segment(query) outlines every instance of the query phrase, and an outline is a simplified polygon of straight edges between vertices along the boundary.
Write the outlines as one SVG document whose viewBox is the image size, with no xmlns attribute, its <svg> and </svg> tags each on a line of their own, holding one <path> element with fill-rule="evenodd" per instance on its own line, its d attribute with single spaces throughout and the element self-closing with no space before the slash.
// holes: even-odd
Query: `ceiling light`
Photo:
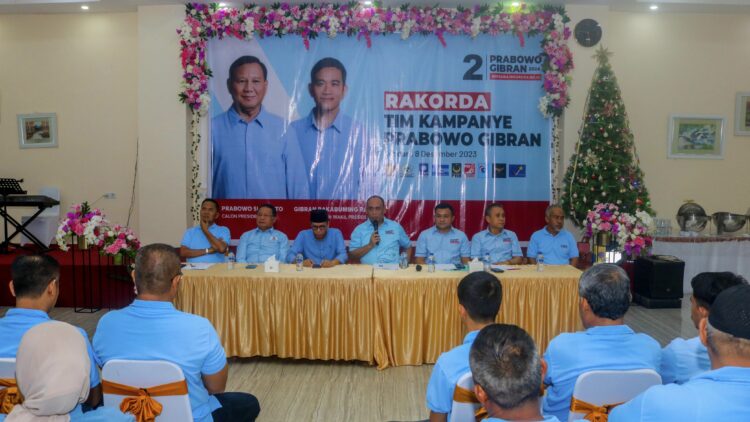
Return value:
<svg viewBox="0 0 750 422">
<path fill-rule="evenodd" d="M 651 5 L 650 8 L 650 10 L 658 10 L 659 6 L 658 8 L 658 5 Z"/>
<path fill-rule="evenodd" d="M 516 7 L 520 6 L 520 2 L 515 2 L 511 3 L 511 5 L 512 7 Z"/>
<path fill-rule="evenodd" d="M 89 10 L 89 6 L 87 5 L 83 5 L 82 4 L 81 9 L 85 11 Z"/>
</svg>

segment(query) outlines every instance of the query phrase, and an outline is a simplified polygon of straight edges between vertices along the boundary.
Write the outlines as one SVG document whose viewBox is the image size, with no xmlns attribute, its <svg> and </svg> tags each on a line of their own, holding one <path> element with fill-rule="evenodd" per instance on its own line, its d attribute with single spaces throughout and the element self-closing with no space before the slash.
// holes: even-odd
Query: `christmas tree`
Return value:
<svg viewBox="0 0 750 422">
<path fill-rule="evenodd" d="M 577 226 L 584 227 L 587 212 L 599 203 L 612 203 L 617 205 L 621 212 L 633 213 L 637 210 L 645 211 L 653 215 L 648 192 L 645 186 L 643 173 L 639 166 L 639 162 L 620 90 L 609 60 L 610 53 L 601 46 L 595 56 L 598 62 L 585 105 L 583 120 L 575 150 L 565 175 L 563 183 L 562 206 Z"/>
</svg>

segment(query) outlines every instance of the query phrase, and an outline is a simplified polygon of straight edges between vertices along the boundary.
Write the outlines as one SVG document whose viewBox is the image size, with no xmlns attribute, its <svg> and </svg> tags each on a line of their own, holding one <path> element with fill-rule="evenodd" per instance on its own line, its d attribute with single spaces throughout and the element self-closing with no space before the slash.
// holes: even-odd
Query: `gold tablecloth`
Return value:
<svg viewBox="0 0 750 422">
<path fill-rule="evenodd" d="M 416 272 L 413 265 L 408 270 L 388 271 L 361 265 L 340 266 L 328 269 L 308 269 L 298 273 L 292 265 L 281 265 L 281 273 L 264 273 L 262 268 L 227 270 L 223 263 L 204 270 L 186 270 L 175 303 L 178 309 L 208 318 L 216 328 L 228 356 L 271 356 L 331 360 L 358 360 L 377 364 L 380 369 L 392 366 L 433 363 L 441 353 L 461 343 L 465 330 L 458 316 L 456 286 L 466 272 Z M 577 282 L 581 271 L 568 266 L 548 266 L 541 274 L 530 265 L 498 275 L 503 286 L 503 299 L 498 322 L 517 324 L 530 332 L 542 352 L 552 338 L 561 332 L 580 330 L 577 307 Z"/>
</svg>

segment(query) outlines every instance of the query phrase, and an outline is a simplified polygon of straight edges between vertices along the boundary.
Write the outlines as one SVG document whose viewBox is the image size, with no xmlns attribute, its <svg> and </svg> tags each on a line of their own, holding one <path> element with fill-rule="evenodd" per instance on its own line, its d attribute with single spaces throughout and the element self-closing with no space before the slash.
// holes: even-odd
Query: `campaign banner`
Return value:
<svg viewBox="0 0 750 422">
<path fill-rule="evenodd" d="M 543 212 L 551 197 L 551 120 L 544 117 L 537 106 L 543 93 L 542 79 L 544 58 L 538 36 L 528 37 L 523 45 L 512 35 L 445 36 L 445 47 L 436 36 L 413 36 L 404 41 L 398 34 L 375 37 L 370 47 L 355 37 L 321 37 L 309 43 L 309 50 L 298 35 L 244 41 L 232 38 L 209 40 L 208 59 L 213 75 L 208 85 L 211 94 L 209 196 L 218 199 L 223 209 L 219 223 L 229 227 L 235 239 L 254 226 L 255 212 L 259 204 L 269 202 L 280 207 L 276 227 L 293 239 L 298 231 L 309 227 L 309 210 L 317 208 L 328 209 L 332 226 L 340 228 L 347 238 L 355 226 L 365 220 L 365 199 L 378 194 L 387 200 L 387 217 L 399 221 L 413 238 L 433 224 L 432 209 L 437 202 L 450 202 L 456 211 L 456 226 L 470 236 L 484 228 L 483 210 L 487 203 L 502 202 L 506 207 L 507 227 L 524 239 L 544 224 Z"/>
</svg>

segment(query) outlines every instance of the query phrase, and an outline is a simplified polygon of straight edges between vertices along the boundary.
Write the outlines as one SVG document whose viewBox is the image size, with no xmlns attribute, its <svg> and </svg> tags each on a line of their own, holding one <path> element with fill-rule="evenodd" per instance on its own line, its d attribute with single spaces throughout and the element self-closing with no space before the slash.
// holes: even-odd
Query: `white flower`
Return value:
<svg viewBox="0 0 750 422">
<path fill-rule="evenodd" d="M 472 38 L 476 37 L 479 33 L 480 30 L 481 20 L 478 16 L 472 20 L 471 31 L 471 36 Z"/>
</svg>

